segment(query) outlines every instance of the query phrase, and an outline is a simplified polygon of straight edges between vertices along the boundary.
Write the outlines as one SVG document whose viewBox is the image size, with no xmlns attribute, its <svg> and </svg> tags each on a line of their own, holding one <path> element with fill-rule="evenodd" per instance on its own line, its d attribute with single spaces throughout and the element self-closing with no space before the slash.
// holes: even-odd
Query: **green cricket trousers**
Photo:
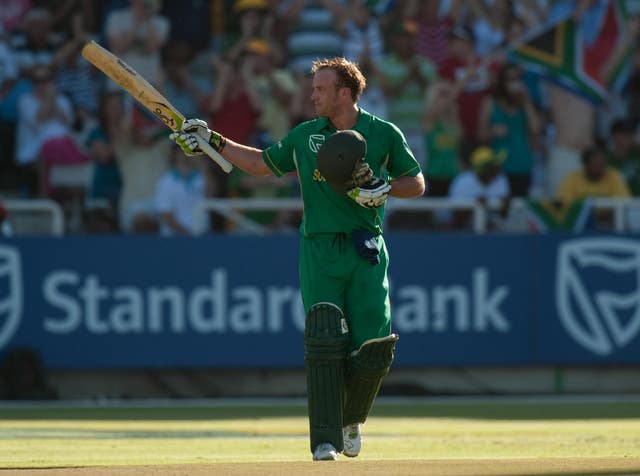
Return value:
<svg viewBox="0 0 640 476">
<path fill-rule="evenodd" d="M 380 263 L 374 265 L 359 255 L 350 235 L 343 233 L 325 233 L 308 236 L 302 236 L 300 240 L 299 269 L 300 285 L 303 302 L 306 314 L 315 303 L 331 303 L 339 307 L 344 313 L 351 335 L 351 351 L 357 349 L 367 340 L 388 336 L 391 332 L 389 286 L 387 273 L 388 265 L 388 253 L 382 235 L 375 237 L 379 252 Z"/>
</svg>

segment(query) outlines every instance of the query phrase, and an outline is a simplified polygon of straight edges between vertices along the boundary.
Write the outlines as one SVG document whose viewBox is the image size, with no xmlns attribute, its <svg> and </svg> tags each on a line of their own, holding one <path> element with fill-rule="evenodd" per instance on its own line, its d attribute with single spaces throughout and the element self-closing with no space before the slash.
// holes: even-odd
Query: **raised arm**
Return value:
<svg viewBox="0 0 640 476">
<path fill-rule="evenodd" d="M 273 174 L 262 158 L 262 150 L 237 143 L 227 139 L 224 149 L 220 152 L 222 156 L 234 165 L 250 175 L 259 176 L 268 176 Z"/>
<path fill-rule="evenodd" d="M 207 123 L 200 119 L 188 119 L 183 123 L 182 130 L 174 132 L 170 136 L 183 150 L 186 154 L 191 156 L 204 154 L 199 145 L 198 140 L 195 136 L 196 134 L 209 143 L 214 149 L 235 166 L 249 174 L 256 176 L 267 176 L 273 174 L 262 158 L 262 150 L 237 143 L 224 137 L 220 134 L 208 128 Z"/>
</svg>

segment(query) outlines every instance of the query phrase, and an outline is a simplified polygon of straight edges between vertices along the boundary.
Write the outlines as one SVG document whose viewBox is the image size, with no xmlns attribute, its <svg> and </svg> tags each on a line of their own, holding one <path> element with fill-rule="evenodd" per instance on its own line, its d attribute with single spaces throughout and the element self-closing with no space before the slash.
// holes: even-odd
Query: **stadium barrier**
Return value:
<svg viewBox="0 0 640 476">
<path fill-rule="evenodd" d="M 58 203 L 53 200 L 47 199 L 0 199 L 2 204 L 8 213 L 8 217 L 13 233 L 19 235 L 30 234 L 28 235 L 49 234 L 55 236 L 62 236 L 65 232 L 65 220 L 62 208 Z"/>
<path fill-rule="evenodd" d="M 261 235 L 272 233 L 269 229 L 253 221 L 241 212 L 246 211 L 302 211 L 302 200 L 298 198 L 210 198 L 201 202 L 195 211 L 197 234 L 208 233 L 207 223 L 203 218 L 207 212 L 216 212 L 235 223 L 239 231 Z M 478 234 L 486 233 L 489 229 L 490 218 L 496 218 L 495 212 L 503 206 L 499 201 L 494 200 L 484 205 L 474 200 L 428 197 L 423 199 L 413 200 L 406 200 L 390 198 L 387 205 L 385 218 L 387 222 L 394 213 L 403 211 L 418 212 L 449 212 L 457 210 L 466 210 L 472 214 L 472 225 L 470 230 Z M 594 209 L 611 211 L 613 215 L 613 231 L 624 232 L 640 230 L 640 198 L 591 198 L 590 203 Z M 519 232 L 529 232 L 524 214 L 529 210 L 527 199 L 513 198 L 509 206 L 510 220 L 508 224 L 502 219 L 496 219 L 504 231 Z"/>
</svg>

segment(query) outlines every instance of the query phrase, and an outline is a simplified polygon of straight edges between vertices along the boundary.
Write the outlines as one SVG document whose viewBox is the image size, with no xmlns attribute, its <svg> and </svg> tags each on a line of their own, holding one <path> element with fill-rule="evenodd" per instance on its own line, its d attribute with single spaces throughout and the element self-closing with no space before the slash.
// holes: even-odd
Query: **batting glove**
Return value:
<svg viewBox="0 0 640 476">
<path fill-rule="evenodd" d="M 392 186 L 381 178 L 374 177 L 367 183 L 351 189 L 347 192 L 347 195 L 364 208 L 377 208 L 384 204 L 387 199 Z"/>
<path fill-rule="evenodd" d="M 189 156 L 196 156 L 204 154 L 199 145 L 198 140 L 193 134 L 186 133 L 181 131 L 177 131 L 170 134 L 169 138 L 174 141 L 178 144 L 185 154 Z"/>
<path fill-rule="evenodd" d="M 181 130 L 185 132 L 197 134 L 209 143 L 217 152 L 221 152 L 226 144 L 226 139 L 220 134 L 208 128 L 208 124 L 204 121 L 200 119 L 188 119 L 183 122 Z"/>
<path fill-rule="evenodd" d="M 367 162 L 363 159 L 356 162 L 351 177 L 352 188 L 357 187 L 363 186 L 369 182 L 373 179 L 373 171 Z"/>
</svg>

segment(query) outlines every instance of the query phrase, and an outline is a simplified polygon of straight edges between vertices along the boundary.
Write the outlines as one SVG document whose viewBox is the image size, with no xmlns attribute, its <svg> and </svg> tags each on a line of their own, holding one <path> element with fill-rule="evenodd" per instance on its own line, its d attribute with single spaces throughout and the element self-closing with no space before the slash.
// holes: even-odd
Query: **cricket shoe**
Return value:
<svg viewBox="0 0 640 476">
<path fill-rule="evenodd" d="M 343 440 L 344 444 L 343 455 L 350 457 L 357 457 L 361 449 L 362 444 L 361 431 L 361 423 L 353 423 L 355 424 L 350 424 L 343 427 Z"/>
<path fill-rule="evenodd" d="M 338 460 L 338 452 L 332 444 L 328 443 L 321 443 L 316 446 L 313 452 L 313 461 L 332 461 Z"/>
</svg>

